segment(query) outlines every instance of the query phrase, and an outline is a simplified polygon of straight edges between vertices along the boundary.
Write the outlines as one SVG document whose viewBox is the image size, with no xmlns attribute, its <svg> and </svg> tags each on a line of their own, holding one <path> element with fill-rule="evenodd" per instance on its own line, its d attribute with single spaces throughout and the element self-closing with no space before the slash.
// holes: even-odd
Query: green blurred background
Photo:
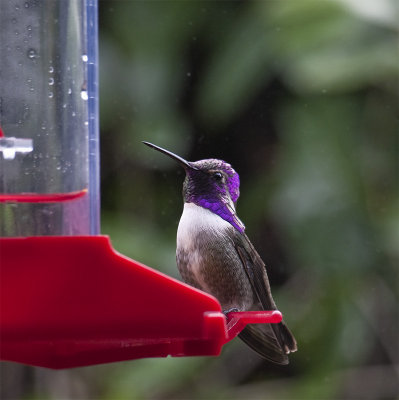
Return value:
<svg viewBox="0 0 399 400">
<path fill-rule="evenodd" d="M 399 213 L 398 208 L 398 6 L 394 0 L 156 1 L 105 1 L 100 1 L 100 75 L 102 178 L 102 232 L 111 236 L 115 248 L 122 253 L 173 276 L 178 277 L 175 261 L 175 236 L 182 208 L 181 188 L 184 174 L 172 161 L 140 144 L 145 139 L 191 160 L 214 157 L 229 161 L 240 174 L 242 187 L 237 212 L 247 227 L 247 233 L 266 263 L 276 301 L 298 341 L 299 351 L 291 356 L 289 366 L 279 368 L 263 360 L 237 339 L 225 346 L 219 358 L 148 359 L 65 371 L 26 368 L 22 372 L 29 384 L 19 392 L 19 398 L 42 399 L 399 399 L 398 304 Z"/>
</svg>

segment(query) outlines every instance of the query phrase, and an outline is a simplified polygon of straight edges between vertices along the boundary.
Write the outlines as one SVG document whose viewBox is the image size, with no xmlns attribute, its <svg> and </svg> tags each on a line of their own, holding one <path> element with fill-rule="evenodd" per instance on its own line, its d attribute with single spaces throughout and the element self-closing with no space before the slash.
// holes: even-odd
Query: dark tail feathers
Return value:
<svg viewBox="0 0 399 400">
<path fill-rule="evenodd" d="M 294 337 L 283 321 L 277 324 L 260 324 L 248 325 L 238 336 L 250 347 L 261 356 L 270 361 L 279 364 L 288 364 L 288 354 L 297 350 L 297 344 Z"/>
</svg>

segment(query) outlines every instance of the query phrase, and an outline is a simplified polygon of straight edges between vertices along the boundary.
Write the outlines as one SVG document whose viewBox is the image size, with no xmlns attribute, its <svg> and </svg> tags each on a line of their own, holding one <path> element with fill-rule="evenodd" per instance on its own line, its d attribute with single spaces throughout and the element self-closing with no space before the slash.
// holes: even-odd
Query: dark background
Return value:
<svg viewBox="0 0 399 400">
<path fill-rule="evenodd" d="M 277 304 L 298 341 L 299 351 L 291 356 L 289 366 L 279 368 L 263 360 L 237 339 L 226 345 L 220 358 L 149 359 L 66 371 L 51 371 L 28 367 L 19 372 L 25 384 L 20 386 L 20 398 L 37 399 L 398 399 L 398 235 L 397 180 L 398 66 L 397 5 L 392 1 L 329 0 L 261 1 L 100 1 L 100 56 L 102 216 L 102 232 L 111 236 L 115 249 L 152 267 L 178 277 L 175 261 L 175 235 L 182 208 L 181 190 L 184 173 L 172 161 L 141 144 L 142 139 L 158 144 L 192 161 L 204 158 L 221 158 L 231 163 L 241 176 L 241 194 L 237 210 L 261 256 L 265 260 Z"/>
</svg>

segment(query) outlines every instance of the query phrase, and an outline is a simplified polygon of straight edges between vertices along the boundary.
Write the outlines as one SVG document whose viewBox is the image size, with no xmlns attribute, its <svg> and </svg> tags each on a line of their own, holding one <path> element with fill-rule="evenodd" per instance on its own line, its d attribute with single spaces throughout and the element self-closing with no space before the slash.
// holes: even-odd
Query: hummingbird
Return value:
<svg viewBox="0 0 399 400">
<path fill-rule="evenodd" d="M 142 141 L 148 146 L 172 158 L 186 170 L 183 186 L 184 209 L 178 226 L 176 256 L 177 266 L 183 280 L 188 284 L 212 295 L 218 300 L 225 314 L 232 311 L 267 310 L 276 310 L 277 308 L 272 296 L 265 265 L 246 234 L 244 225 L 236 213 L 236 204 L 240 194 L 240 180 L 238 174 L 229 163 L 218 159 L 207 159 L 191 162 L 167 150 L 148 142 Z M 283 321 L 277 324 L 259 324 L 247 325 L 239 336 L 247 345 L 264 358 L 277 364 L 288 364 L 288 354 L 297 350 L 296 339 Z"/>
</svg>

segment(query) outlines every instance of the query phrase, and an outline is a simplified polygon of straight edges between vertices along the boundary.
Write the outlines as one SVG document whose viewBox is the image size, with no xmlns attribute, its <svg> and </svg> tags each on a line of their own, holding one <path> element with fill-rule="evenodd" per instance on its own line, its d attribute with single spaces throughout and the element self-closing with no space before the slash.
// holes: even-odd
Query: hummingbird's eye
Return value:
<svg viewBox="0 0 399 400">
<path fill-rule="evenodd" d="M 213 173 L 213 178 L 217 181 L 221 181 L 223 178 L 223 174 L 220 172 L 217 172 Z"/>
</svg>

